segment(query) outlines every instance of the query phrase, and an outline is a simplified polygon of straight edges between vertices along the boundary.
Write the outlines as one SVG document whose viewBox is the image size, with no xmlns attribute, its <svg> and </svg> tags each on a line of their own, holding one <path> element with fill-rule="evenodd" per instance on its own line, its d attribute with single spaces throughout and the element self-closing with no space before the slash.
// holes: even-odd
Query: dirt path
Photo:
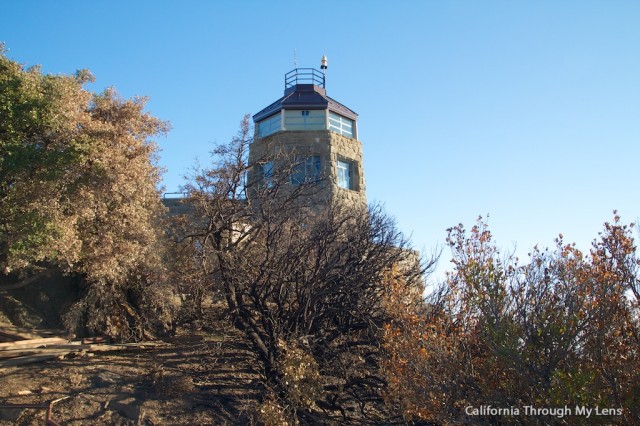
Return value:
<svg viewBox="0 0 640 426">
<path fill-rule="evenodd" d="M 198 331 L 182 330 L 163 347 L 150 349 L 136 349 L 113 352 L 102 352 L 0 370 L 0 404 L 40 404 L 58 400 L 53 406 L 52 419 L 61 424 L 72 425 L 104 424 L 115 425 L 245 424 L 252 423 L 260 390 L 258 376 L 253 367 L 256 363 L 253 355 L 242 339 L 233 329 L 224 326 L 224 321 L 217 321 L 214 330 Z M 46 409 L 0 409 L 0 425 L 43 425 Z"/>
</svg>

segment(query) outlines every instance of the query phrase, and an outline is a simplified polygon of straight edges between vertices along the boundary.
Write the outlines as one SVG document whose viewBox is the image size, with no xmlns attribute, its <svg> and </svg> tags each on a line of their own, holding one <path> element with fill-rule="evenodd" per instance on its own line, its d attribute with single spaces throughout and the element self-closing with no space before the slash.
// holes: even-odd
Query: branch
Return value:
<svg viewBox="0 0 640 426">
<path fill-rule="evenodd" d="M 0 285 L 0 291 L 4 292 L 17 289 L 23 288 L 42 278 L 50 277 L 56 273 L 56 271 L 52 269 L 48 269 L 28 278 L 16 283 L 10 284 L 4 284 Z"/>
</svg>

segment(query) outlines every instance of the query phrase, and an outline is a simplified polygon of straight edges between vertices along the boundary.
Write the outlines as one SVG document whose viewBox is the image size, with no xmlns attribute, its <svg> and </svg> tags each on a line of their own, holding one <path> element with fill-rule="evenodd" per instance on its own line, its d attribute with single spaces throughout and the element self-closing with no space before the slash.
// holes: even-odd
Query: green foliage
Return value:
<svg viewBox="0 0 640 426">
<path fill-rule="evenodd" d="M 87 284 L 109 286 L 117 291 L 125 292 L 137 270 L 159 268 L 162 242 L 160 224 L 163 212 L 158 189 L 160 174 L 155 164 L 157 148 L 151 139 L 165 132 L 169 126 L 144 111 L 145 99 L 122 100 L 112 88 L 100 94 L 89 93 L 82 85 L 94 79 L 86 69 L 72 76 L 43 74 L 38 67 L 26 69 L 0 52 L 0 289 L 29 282 L 32 277 L 51 269 L 82 276 Z"/>
</svg>

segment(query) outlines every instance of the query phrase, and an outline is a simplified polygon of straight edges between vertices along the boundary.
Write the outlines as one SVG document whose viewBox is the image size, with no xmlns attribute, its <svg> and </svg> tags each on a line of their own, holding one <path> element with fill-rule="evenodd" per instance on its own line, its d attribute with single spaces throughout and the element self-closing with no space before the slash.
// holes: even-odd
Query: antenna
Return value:
<svg viewBox="0 0 640 426">
<path fill-rule="evenodd" d="M 297 53 L 297 49 L 294 48 L 294 69 L 297 69 L 298 68 Z"/>
</svg>

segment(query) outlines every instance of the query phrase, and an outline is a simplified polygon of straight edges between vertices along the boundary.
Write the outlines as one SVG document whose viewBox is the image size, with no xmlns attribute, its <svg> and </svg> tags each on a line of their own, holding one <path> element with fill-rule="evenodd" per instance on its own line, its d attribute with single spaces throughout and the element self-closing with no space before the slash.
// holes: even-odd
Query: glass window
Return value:
<svg viewBox="0 0 640 426">
<path fill-rule="evenodd" d="M 276 113 L 278 114 L 273 115 L 258 123 L 258 133 L 259 137 L 264 137 L 274 133 L 281 130 L 281 117 L 280 113 Z"/>
<path fill-rule="evenodd" d="M 332 112 L 329 112 L 329 130 L 331 130 L 338 133 L 353 138 L 353 121 L 347 118 Z"/>
<path fill-rule="evenodd" d="M 274 162 L 266 162 L 261 165 L 261 178 L 263 183 L 266 187 L 270 189 L 274 187 L 273 175 L 274 169 Z"/>
<path fill-rule="evenodd" d="M 337 162 L 337 182 L 339 187 L 347 189 L 354 189 L 353 182 L 353 163 L 345 161 L 339 160 Z"/>
<path fill-rule="evenodd" d="M 293 169 L 291 176 L 291 183 L 296 186 L 306 183 L 311 183 L 318 182 L 321 177 L 321 161 L 319 156 L 310 156 L 306 157 L 297 157 Z"/>
<path fill-rule="evenodd" d="M 325 110 L 285 110 L 285 130 L 322 130 L 326 128 L 325 117 Z"/>
</svg>

